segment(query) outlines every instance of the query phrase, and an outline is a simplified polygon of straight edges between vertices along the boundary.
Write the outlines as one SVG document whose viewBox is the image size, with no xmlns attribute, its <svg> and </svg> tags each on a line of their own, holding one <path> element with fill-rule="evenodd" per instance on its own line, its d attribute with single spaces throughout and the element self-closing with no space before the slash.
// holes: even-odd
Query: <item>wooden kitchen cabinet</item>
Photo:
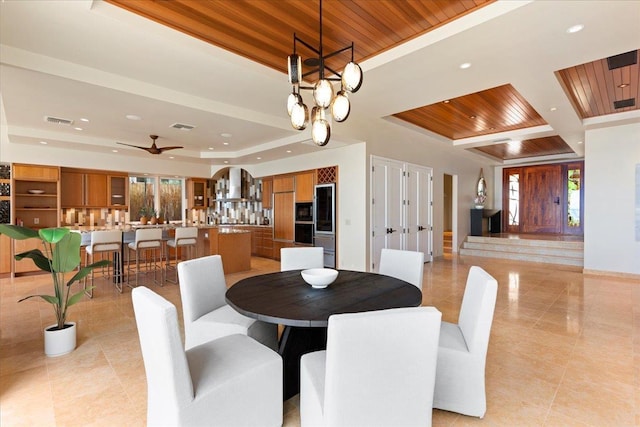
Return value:
<svg viewBox="0 0 640 427">
<path fill-rule="evenodd" d="M 312 202 L 313 200 L 314 187 L 315 179 L 315 175 L 314 171 L 309 171 L 305 172 L 297 173 L 295 177 L 295 202 Z"/>
<path fill-rule="evenodd" d="M 109 206 L 107 194 L 108 192 L 108 186 L 107 175 L 102 173 L 94 173 L 78 171 L 62 170 L 61 175 L 61 208 L 77 208 L 90 207 L 101 208 Z"/>
<path fill-rule="evenodd" d="M 11 272 L 12 256 L 12 250 L 11 252 L 12 242 L 8 236 L 4 235 L 0 235 L 0 274 L 5 274 Z"/>
<path fill-rule="evenodd" d="M 203 209 L 207 207 L 208 203 L 206 195 L 207 191 L 207 179 L 187 179 L 187 187 L 188 209 Z"/>
<path fill-rule="evenodd" d="M 29 165 L 23 164 L 13 164 L 13 171 L 12 175 L 13 179 L 36 181 L 59 181 L 59 168 L 50 166 Z"/>
<path fill-rule="evenodd" d="M 14 248 L 14 254 L 18 254 L 27 251 L 35 249 L 39 249 L 44 252 L 44 247 L 42 242 L 38 239 L 28 239 L 24 240 L 13 240 Z M 25 258 L 19 261 L 14 258 L 13 261 L 13 273 L 21 273 L 41 271 L 30 258 Z"/>
<path fill-rule="evenodd" d="M 295 179 L 295 175 L 281 175 L 277 176 L 274 176 L 273 181 L 273 193 L 292 192 L 294 191 L 295 184 L 294 183 Z"/>
<path fill-rule="evenodd" d="M 273 178 L 262 178 L 262 205 L 263 209 L 272 209 L 273 182 Z"/>
<path fill-rule="evenodd" d="M 13 218 L 17 224 L 36 229 L 59 226 L 59 167 L 49 167 L 14 164 L 12 178 L 12 202 Z"/>
<path fill-rule="evenodd" d="M 294 241 L 294 192 L 288 192 L 286 193 L 274 193 L 273 201 L 274 233 L 274 240 L 289 241 Z"/>
<path fill-rule="evenodd" d="M 107 194 L 109 206 L 121 209 L 126 209 L 128 202 L 128 175 L 108 175 L 107 180 Z"/>
</svg>

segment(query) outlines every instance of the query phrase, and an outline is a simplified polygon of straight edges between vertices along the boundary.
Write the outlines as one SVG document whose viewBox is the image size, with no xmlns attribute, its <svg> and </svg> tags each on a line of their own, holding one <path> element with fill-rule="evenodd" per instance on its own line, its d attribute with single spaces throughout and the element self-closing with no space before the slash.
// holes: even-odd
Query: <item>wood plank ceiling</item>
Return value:
<svg viewBox="0 0 640 427">
<path fill-rule="evenodd" d="M 293 51 L 293 33 L 312 46 L 319 46 L 319 10 L 317 1 L 287 0 L 162 0 L 152 1 L 130 0 L 104 0 L 110 3 L 282 72 L 287 73 L 286 57 Z M 496 0 L 350 0 L 323 0 L 322 10 L 324 54 L 344 48 L 354 42 L 354 60 L 360 62 L 488 5 Z M 511 85 L 502 86 L 398 113 L 393 116 L 453 140 L 514 130 L 547 124 L 544 120 Z M 581 118 L 585 118 L 638 109 L 639 74 L 638 63 L 608 71 L 607 58 L 555 72 Z M 574 151 L 557 135 L 550 137 L 469 149 L 503 160 L 567 153 Z M 613 109 L 612 101 L 634 98 L 635 106 Z M 342 54 L 326 62 L 328 66 L 339 70 L 346 61 Z M 299 43 L 298 52 L 303 59 L 316 56 Z"/>
</svg>

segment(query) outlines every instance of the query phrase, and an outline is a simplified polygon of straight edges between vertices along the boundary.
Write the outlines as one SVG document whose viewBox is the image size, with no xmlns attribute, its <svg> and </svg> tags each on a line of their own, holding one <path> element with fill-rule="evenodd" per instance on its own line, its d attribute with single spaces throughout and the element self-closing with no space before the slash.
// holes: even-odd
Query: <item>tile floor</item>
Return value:
<svg viewBox="0 0 640 427">
<path fill-rule="evenodd" d="M 467 257 L 455 258 L 425 264 L 423 305 L 432 305 L 443 311 L 443 320 L 456 322 L 469 265 L 480 265 L 498 280 L 499 289 L 486 370 L 488 410 L 483 420 L 435 410 L 433 420 L 435 426 L 485 425 L 500 426 L 640 426 L 640 280 L 583 276 L 577 268 Z M 78 323 L 78 347 L 71 355 L 48 359 L 43 355 L 42 328 L 52 323 L 53 313 L 49 304 L 32 301 L 16 302 L 20 297 L 36 292 L 49 292 L 48 276 L 32 276 L 0 280 L 0 426 L 77 426 L 84 425 L 125 426 L 146 425 L 146 386 L 129 289 L 121 296 L 105 281 L 96 289 L 93 300 L 85 300 L 70 309 L 70 319 Z M 228 286 L 243 277 L 279 270 L 278 262 L 253 257 L 251 272 L 227 275 Z M 285 403 L 284 426 L 299 426 L 298 398 L 294 397 Z M 149 286 L 181 308 L 177 285 Z"/>
</svg>

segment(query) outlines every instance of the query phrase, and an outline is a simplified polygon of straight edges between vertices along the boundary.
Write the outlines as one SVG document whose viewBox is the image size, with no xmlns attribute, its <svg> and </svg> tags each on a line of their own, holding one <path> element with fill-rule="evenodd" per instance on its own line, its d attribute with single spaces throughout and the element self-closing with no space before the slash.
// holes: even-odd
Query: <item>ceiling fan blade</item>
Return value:
<svg viewBox="0 0 640 427">
<path fill-rule="evenodd" d="M 157 149 L 161 152 L 167 151 L 168 150 L 181 149 L 185 147 L 181 146 L 170 146 L 168 147 L 160 147 Z"/>
<path fill-rule="evenodd" d="M 127 146 L 141 149 L 145 150 L 149 150 L 148 149 L 147 147 L 138 146 L 124 143 L 119 142 L 115 142 L 118 144 Z"/>
</svg>

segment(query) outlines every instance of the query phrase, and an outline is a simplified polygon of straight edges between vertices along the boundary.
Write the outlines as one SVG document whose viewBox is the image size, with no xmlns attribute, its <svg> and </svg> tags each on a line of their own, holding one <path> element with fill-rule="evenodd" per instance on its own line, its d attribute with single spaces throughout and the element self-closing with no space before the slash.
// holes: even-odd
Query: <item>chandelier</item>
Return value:
<svg viewBox="0 0 640 427">
<path fill-rule="evenodd" d="M 322 24 L 322 0 L 319 0 L 319 48 L 317 49 L 299 38 L 294 33 L 293 52 L 288 58 L 288 73 L 289 81 L 293 87 L 287 101 L 287 108 L 291 121 L 292 126 L 297 130 L 304 130 L 311 119 L 311 132 L 313 142 L 321 147 L 329 142 L 331 131 L 327 109 L 331 109 L 331 117 L 338 122 L 344 122 L 350 114 L 350 103 L 348 94 L 357 92 L 362 85 L 363 75 L 360 67 L 353 59 L 354 44 L 325 55 L 323 51 Z M 325 60 L 347 51 L 351 51 L 351 59 L 340 73 L 326 65 Z M 314 106 L 311 111 L 311 115 L 300 94 L 301 90 L 313 90 Z M 297 42 L 301 43 L 317 55 L 303 61 L 296 51 Z M 303 78 L 317 73 L 318 77 L 317 82 L 312 86 L 303 86 Z M 340 81 L 340 90 L 334 94 L 333 81 Z M 301 68 L 303 64 L 314 69 L 303 73 Z"/>
</svg>

